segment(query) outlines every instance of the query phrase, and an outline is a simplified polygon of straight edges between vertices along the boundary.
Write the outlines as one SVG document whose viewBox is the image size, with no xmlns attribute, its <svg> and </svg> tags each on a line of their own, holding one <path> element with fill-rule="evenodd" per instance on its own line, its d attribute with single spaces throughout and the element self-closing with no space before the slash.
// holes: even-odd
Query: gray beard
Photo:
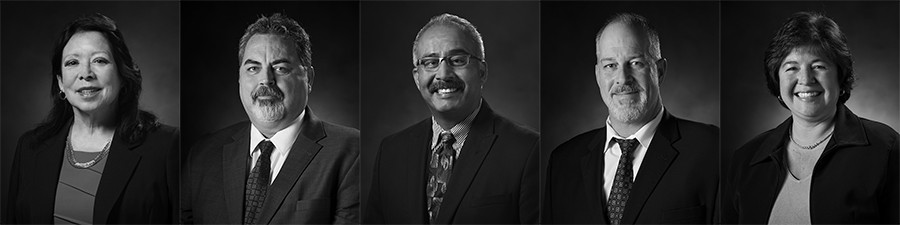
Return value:
<svg viewBox="0 0 900 225">
<path fill-rule="evenodd" d="M 611 117 L 619 121 L 627 123 L 637 121 L 640 117 L 646 113 L 647 109 L 647 105 L 644 101 L 643 103 L 625 106 L 620 106 L 610 109 L 610 117 Z"/>
<path fill-rule="evenodd" d="M 255 104 L 254 111 L 256 111 L 257 116 L 265 122 L 274 122 L 279 120 L 283 118 L 285 109 L 284 104 L 280 102 L 276 103 L 269 103 L 267 104 L 259 102 Z"/>
</svg>

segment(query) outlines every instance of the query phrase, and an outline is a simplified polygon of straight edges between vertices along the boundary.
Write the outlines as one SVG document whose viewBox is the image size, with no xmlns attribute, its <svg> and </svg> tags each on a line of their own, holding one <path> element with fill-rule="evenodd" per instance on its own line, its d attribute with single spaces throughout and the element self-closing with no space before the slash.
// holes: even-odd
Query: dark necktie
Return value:
<svg viewBox="0 0 900 225">
<path fill-rule="evenodd" d="M 261 153 L 256 162 L 247 180 L 245 189 L 244 216 L 244 224 L 252 224 L 257 223 L 257 218 L 262 208 L 270 181 L 271 168 L 270 167 L 271 161 L 270 156 L 275 147 L 271 141 L 263 140 L 256 147 Z"/>
<path fill-rule="evenodd" d="M 633 157 L 632 152 L 638 147 L 639 143 L 636 139 L 623 139 L 613 138 L 618 144 L 622 153 L 619 160 L 612 188 L 609 195 L 607 207 L 610 221 L 611 224 L 620 224 L 633 182 Z"/>
<path fill-rule="evenodd" d="M 444 131 L 440 135 L 440 142 L 431 155 L 429 163 L 429 178 L 427 186 L 428 207 L 429 219 L 430 223 L 434 223 L 440 209 L 441 204 L 448 185 L 455 160 L 455 151 L 452 146 L 455 141 L 452 133 Z"/>
</svg>

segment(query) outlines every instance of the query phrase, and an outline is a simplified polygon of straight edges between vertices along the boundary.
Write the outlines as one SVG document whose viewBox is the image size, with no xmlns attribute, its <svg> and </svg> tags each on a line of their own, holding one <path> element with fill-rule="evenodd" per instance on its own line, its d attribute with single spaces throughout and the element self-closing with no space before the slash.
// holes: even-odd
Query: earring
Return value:
<svg viewBox="0 0 900 225">
<path fill-rule="evenodd" d="M 61 100 L 65 100 L 66 98 L 66 96 L 64 92 L 63 91 L 59 91 L 59 97 Z"/>
</svg>

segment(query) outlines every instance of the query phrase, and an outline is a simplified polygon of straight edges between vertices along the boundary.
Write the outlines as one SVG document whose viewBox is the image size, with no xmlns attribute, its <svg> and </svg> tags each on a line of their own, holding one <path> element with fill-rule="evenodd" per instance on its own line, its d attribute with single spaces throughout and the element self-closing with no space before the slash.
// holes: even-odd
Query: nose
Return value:
<svg viewBox="0 0 900 225">
<path fill-rule="evenodd" d="M 817 83 L 817 81 L 815 77 L 815 73 L 813 69 L 809 68 L 804 68 L 797 74 L 798 84 L 804 85 L 808 85 Z"/>
<path fill-rule="evenodd" d="M 631 82 L 634 78 L 633 77 L 633 70 L 631 67 L 627 66 L 621 66 L 620 69 L 615 71 L 614 78 L 616 84 L 627 84 Z"/>
<path fill-rule="evenodd" d="M 270 69 L 263 69 L 260 73 L 258 77 L 259 77 L 259 85 L 270 86 L 274 86 L 275 84 L 275 79 L 274 72 L 272 68 L 268 68 Z"/>
<path fill-rule="evenodd" d="M 451 79 L 456 76 L 455 71 L 452 66 L 450 66 L 448 61 L 446 60 L 442 60 L 439 64 L 435 75 L 436 79 L 442 80 Z"/>
<path fill-rule="evenodd" d="M 81 72 L 83 73 L 80 73 L 78 78 L 81 80 L 90 81 L 94 79 L 96 79 L 96 75 L 94 74 L 92 66 L 88 63 L 89 64 L 84 64 L 84 71 Z"/>
</svg>

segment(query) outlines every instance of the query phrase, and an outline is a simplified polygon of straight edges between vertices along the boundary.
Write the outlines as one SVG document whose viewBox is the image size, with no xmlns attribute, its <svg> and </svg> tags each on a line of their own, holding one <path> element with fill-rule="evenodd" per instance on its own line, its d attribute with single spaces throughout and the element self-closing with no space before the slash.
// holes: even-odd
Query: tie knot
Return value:
<svg viewBox="0 0 900 225">
<path fill-rule="evenodd" d="M 273 143 L 271 141 L 267 140 L 263 140 L 257 145 L 257 149 L 261 152 L 261 156 L 268 158 L 268 156 L 270 156 L 273 151 L 275 147 Z"/>
<path fill-rule="evenodd" d="M 440 137 L 440 143 L 446 145 L 452 145 L 455 141 L 455 139 L 452 133 L 448 131 L 443 131 L 445 132 L 441 132 Z"/>
<path fill-rule="evenodd" d="M 623 154 L 629 154 L 629 155 L 636 149 L 640 142 L 636 139 L 625 139 L 613 138 L 619 145 L 620 149 L 622 150 Z"/>
</svg>

